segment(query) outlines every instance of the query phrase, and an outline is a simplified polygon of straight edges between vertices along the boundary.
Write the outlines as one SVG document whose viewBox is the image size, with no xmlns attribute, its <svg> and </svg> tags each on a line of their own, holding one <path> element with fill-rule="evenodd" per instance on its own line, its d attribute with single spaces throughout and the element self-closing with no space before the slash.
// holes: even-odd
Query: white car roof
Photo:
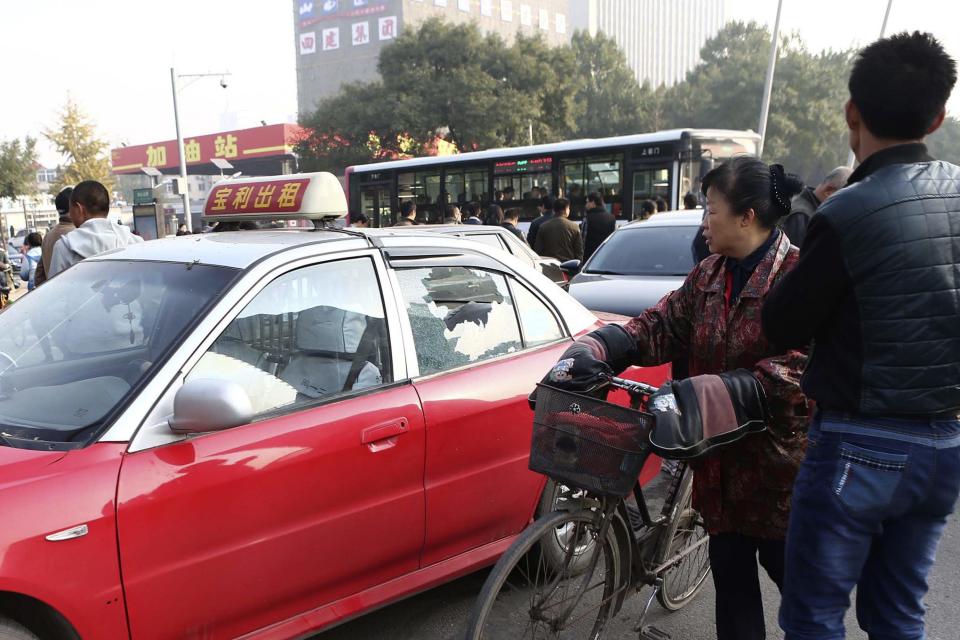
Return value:
<svg viewBox="0 0 960 640">
<path fill-rule="evenodd" d="M 653 215 L 648 220 L 636 221 L 624 225 L 621 229 L 626 229 L 655 226 L 661 227 L 670 226 L 699 226 L 702 222 L 705 209 L 701 209 L 669 211 L 660 212 Z"/>
<path fill-rule="evenodd" d="M 261 260 L 289 251 L 293 254 L 292 258 L 305 257 L 303 249 L 308 245 L 313 245 L 312 255 L 361 249 L 371 246 L 365 239 L 334 231 L 285 230 L 247 231 L 210 233 L 152 240 L 104 253 L 88 260 L 126 260 L 195 263 L 237 268 L 246 270 Z M 377 238 L 385 248 L 418 247 L 465 249 L 487 256 L 520 274 L 553 302 L 574 334 L 591 326 L 596 320 L 596 316 L 539 272 L 506 252 L 463 237 L 427 232 L 418 233 L 414 232 L 397 233 L 388 229 L 356 229 L 365 235 Z"/>
</svg>

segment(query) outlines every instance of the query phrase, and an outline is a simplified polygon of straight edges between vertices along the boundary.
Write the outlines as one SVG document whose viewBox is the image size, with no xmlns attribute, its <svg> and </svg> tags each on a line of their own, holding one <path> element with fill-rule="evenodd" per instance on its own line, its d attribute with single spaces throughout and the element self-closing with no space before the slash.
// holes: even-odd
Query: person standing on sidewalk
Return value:
<svg viewBox="0 0 960 640">
<path fill-rule="evenodd" d="M 818 407 L 810 428 L 807 454 L 796 480 L 786 546 L 785 583 L 779 619 L 787 640 L 829 640 L 844 638 L 844 616 L 852 589 L 857 588 L 857 619 L 871 639 L 924 639 L 924 599 L 937 545 L 960 492 L 960 324 L 957 317 L 960 283 L 960 167 L 930 157 L 922 140 L 944 122 L 946 103 L 957 79 L 956 64 L 932 35 L 914 31 L 879 40 L 862 50 L 853 64 L 845 113 L 851 147 L 860 163 L 845 187 L 821 205 L 811 222 L 797 266 L 770 292 L 761 314 L 765 337 L 782 348 L 815 344 L 801 387 Z"/>
<path fill-rule="evenodd" d="M 54 247 L 57 241 L 64 235 L 72 231 L 76 228 L 70 217 L 70 198 L 73 188 L 68 186 L 58 193 L 55 199 L 55 205 L 59 215 L 58 223 L 44 235 L 41 249 L 42 253 L 42 260 L 37 266 L 34 276 L 35 280 L 34 286 L 38 286 L 44 282 L 50 269 Z"/>
<path fill-rule="evenodd" d="M 109 194 L 104 185 L 97 181 L 87 180 L 77 184 L 70 195 L 70 217 L 77 228 L 65 235 L 55 244 L 51 261 L 51 266 L 47 276 L 51 278 L 84 259 L 113 249 L 144 241 L 143 239 L 132 234 L 128 227 L 117 224 L 108 219 L 109 205 Z"/>
<path fill-rule="evenodd" d="M 588 207 L 581 225 L 584 245 L 583 256 L 584 262 L 592 255 L 604 240 L 616 230 L 616 217 L 606 209 L 602 196 L 599 192 L 592 192 L 587 197 Z"/>
</svg>

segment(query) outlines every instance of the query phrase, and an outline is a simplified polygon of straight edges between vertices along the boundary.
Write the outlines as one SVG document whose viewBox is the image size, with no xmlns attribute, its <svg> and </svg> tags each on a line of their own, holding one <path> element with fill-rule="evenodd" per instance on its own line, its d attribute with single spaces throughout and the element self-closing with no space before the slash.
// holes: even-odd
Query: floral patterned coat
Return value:
<svg viewBox="0 0 960 640">
<path fill-rule="evenodd" d="M 738 300 L 727 308 L 725 257 L 711 255 L 695 267 L 680 288 L 664 297 L 658 304 L 624 326 L 635 340 L 642 359 L 634 364 L 649 366 L 665 363 L 688 354 L 690 375 L 714 374 L 739 368 L 751 370 L 765 389 L 771 420 L 766 431 L 746 437 L 694 463 L 694 506 L 700 511 L 711 534 L 733 532 L 769 539 L 785 539 L 793 481 L 805 452 L 808 406 L 798 384 L 807 358 L 801 351 L 780 352 L 767 341 L 761 329 L 761 308 L 766 294 L 782 276 L 796 264 L 800 253 L 781 232 L 744 287 Z"/>
</svg>

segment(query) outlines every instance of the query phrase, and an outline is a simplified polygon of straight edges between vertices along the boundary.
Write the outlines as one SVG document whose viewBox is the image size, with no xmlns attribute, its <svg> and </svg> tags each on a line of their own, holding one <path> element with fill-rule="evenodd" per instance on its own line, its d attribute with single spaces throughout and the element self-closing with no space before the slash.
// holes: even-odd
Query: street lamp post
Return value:
<svg viewBox="0 0 960 640">
<path fill-rule="evenodd" d="M 759 125 L 759 134 L 760 138 L 757 153 L 757 158 L 762 158 L 765 141 L 774 74 L 775 67 L 777 56 L 779 29 L 783 0 L 779 0 L 771 44 L 771 50 L 767 68 L 762 101 Z"/>
<path fill-rule="evenodd" d="M 187 174 L 184 142 L 180 126 L 178 108 L 178 87 L 177 82 L 178 78 L 221 77 L 221 87 L 226 88 L 226 83 L 223 79 L 230 72 L 176 75 L 175 69 L 171 66 L 170 71 L 172 90 L 174 115 L 179 159 L 180 185 L 182 189 L 181 197 L 182 197 L 185 222 L 188 226 L 192 226 L 192 222 L 189 197 L 189 186 L 187 180 Z"/>
<path fill-rule="evenodd" d="M 893 0 L 888 0 L 880 32 L 879 39 L 883 38 L 886 32 L 889 17 Z M 851 149 L 849 152 L 847 165 L 851 168 L 855 166 L 856 159 L 854 151 Z"/>
</svg>

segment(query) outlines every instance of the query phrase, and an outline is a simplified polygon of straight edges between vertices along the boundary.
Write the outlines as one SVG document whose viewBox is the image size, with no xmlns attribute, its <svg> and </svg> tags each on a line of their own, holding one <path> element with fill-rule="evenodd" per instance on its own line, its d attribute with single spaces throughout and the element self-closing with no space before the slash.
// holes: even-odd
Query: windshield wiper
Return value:
<svg viewBox="0 0 960 640">
<path fill-rule="evenodd" d="M 37 438 L 30 439 L 17 437 L 11 434 L 0 432 L 0 443 L 12 448 L 45 451 L 78 449 L 82 447 L 83 443 L 66 442 L 46 440 Z"/>
<path fill-rule="evenodd" d="M 628 275 L 621 272 L 610 270 L 596 270 L 592 269 L 590 270 L 584 270 L 583 273 L 593 274 L 608 275 Z"/>
</svg>

